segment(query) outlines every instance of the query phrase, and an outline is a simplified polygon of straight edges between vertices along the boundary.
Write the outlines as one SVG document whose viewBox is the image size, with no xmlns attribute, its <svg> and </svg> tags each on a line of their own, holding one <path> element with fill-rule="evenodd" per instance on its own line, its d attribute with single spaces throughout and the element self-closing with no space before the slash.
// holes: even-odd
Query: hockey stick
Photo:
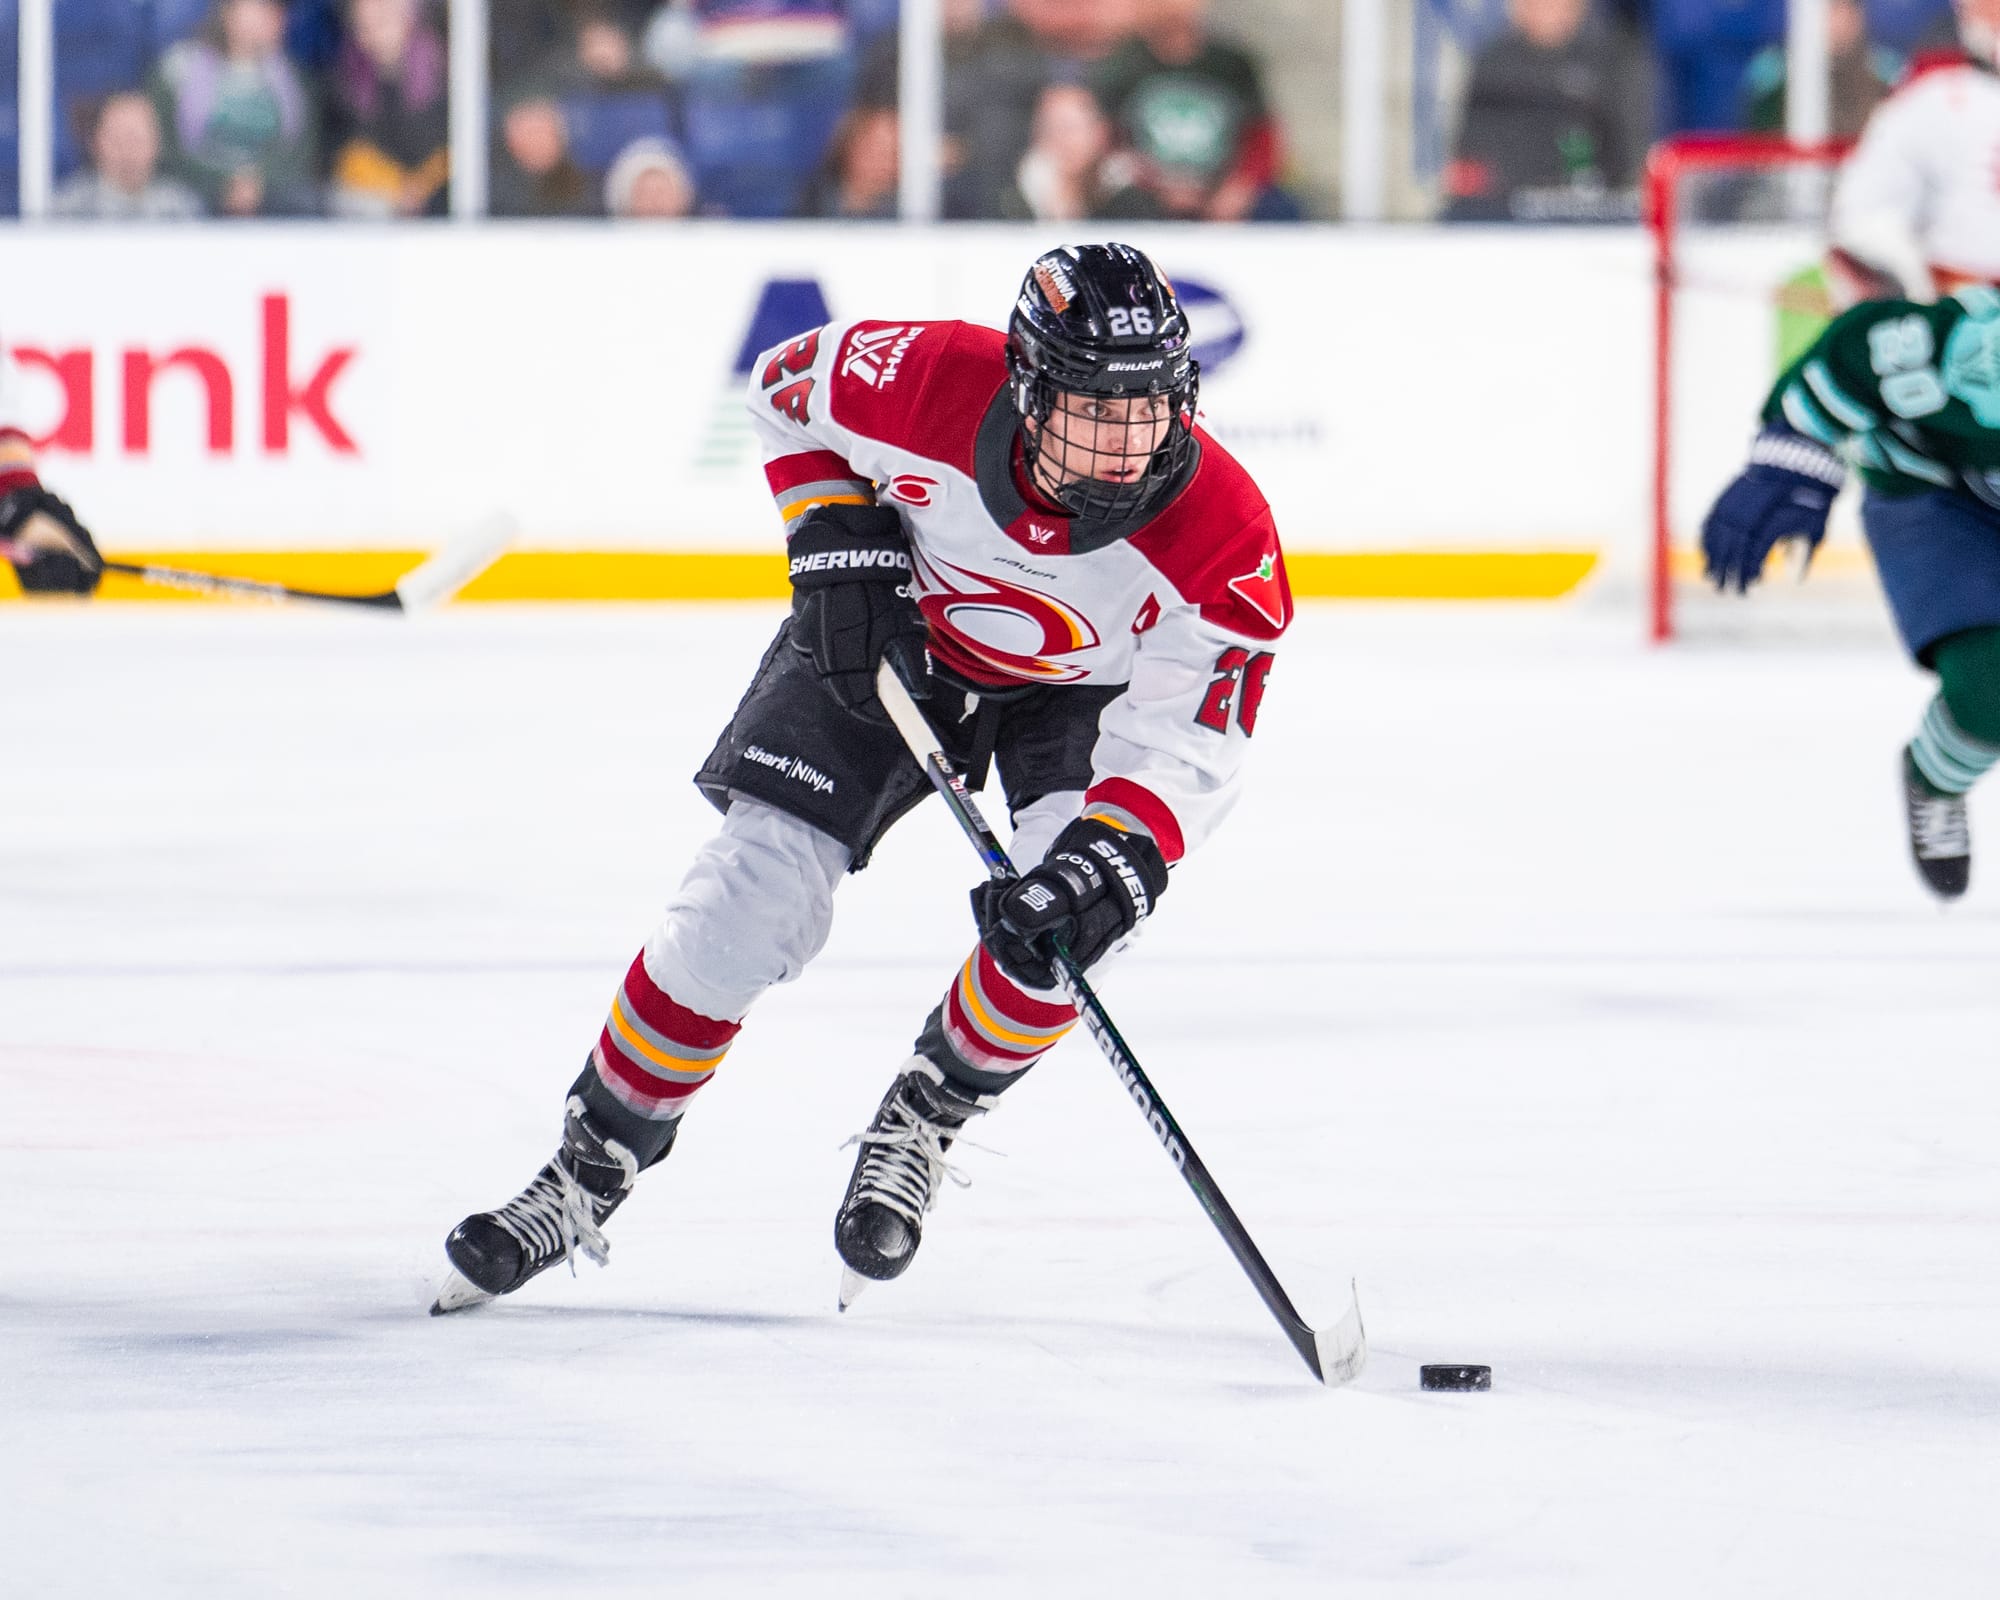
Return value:
<svg viewBox="0 0 2000 1600">
<path fill-rule="evenodd" d="M 410 613 L 430 609 L 451 597 L 494 563 L 515 532 L 510 518 L 496 514 L 447 544 L 387 590 L 369 594 L 348 594 L 295 587 L 266 581 L 231 577 L 160 565 L 101 560 L 101 571 L 130 576 L 153 585 L 189 592 L 272 603 L 298 601 Z M 0 542 L 0 559 L 11 559 L 15 548 Z"/>
<path fill-rule="evenodd" d="M 1332 1388 L 1357 1378 L 1367 1360 L 1367 1347 L 1358 1299 L 1350 1283 L 1351 1306 L 1332 1329 L 1316 1330 L 1304 1321 L 1156 1089 L 1148 1079 L 1080 969 L 1059 941 L 1052 949 L 1058 982 L 1143 1116 L 1265 1304 L 1315 1377 Z M 1020 876 L 901 678 L 885 660 L 878 672 L 878 695 L 904 741 L 983 860 L 993 881 L 1012 882 Z"/>
</svg>

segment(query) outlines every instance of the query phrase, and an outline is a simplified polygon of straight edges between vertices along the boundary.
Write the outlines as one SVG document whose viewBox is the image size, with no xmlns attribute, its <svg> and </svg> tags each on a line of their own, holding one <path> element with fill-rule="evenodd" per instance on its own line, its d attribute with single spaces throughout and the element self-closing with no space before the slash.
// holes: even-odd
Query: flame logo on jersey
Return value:
<svg viewBox="0 0 2000 1600">
<path fill-rule="evenodd" d="M 917 600 L 930 629 L 975 661 L 1010 676 L 1045 682 L 1070 682 L 1085 676 L 1084 667 L 1051 659 L 1095 648 L 1101 641 L 1088 619 L 1068 605 L 1043 593 L 1003 580 L 979 576 L 918 553 L 914 557 L 922 591 Z"/>
</svg>

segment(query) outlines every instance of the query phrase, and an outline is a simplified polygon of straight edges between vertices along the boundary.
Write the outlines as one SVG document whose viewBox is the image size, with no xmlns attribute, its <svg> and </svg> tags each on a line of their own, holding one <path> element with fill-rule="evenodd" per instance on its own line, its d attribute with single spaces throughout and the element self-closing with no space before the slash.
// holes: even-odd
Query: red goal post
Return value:
<svg viewBox="0 0 2000 1600">
<path fill-rule="evenodd" d="M 1678 136 L 1659 143 L 1649 152 L 1643 183 L 1643 215 L 1652 240 L 1654 284 L 1653 459 L 1648 592 L 1651 636 L 1656 642 L 1671 639 L 1675 634 L 1674 485 L 1677 443 L 1675 421 L 1677 340 L 1687 336 L 1677 304 L 1683 286 L 1683 230 L 1689 222 L 1687 202 L 1693 185 L 1720 179 L 1754 180 L 1785 172 L 1829 174 L 1852 144 L 1848 141 L 1797 142 L 1774 136 L 1694 134 Z M 1746 441 L 1757 397 L 1733 396 L 1741 408 Z M 1792 227 L 1812 226 L 1805 217 L 1794 217 Z M 1775 303 L 1775 290 L 1765 290 L 1766 299 Z"/>
</svg>

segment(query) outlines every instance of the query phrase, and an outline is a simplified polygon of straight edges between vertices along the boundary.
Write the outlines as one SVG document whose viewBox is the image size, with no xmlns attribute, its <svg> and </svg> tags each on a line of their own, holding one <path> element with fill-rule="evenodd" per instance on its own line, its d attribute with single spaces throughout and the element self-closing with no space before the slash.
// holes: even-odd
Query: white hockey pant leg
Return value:
<svg viewBox="0 0 2000 1600">
<path fill-rule="evenodd" d="M 851 860 L 848 848 L 819 830 L 759 801 L 735 799 L 718 832 L 703 844 L 644 949 L 644 965 L 651 980 L 679 1004 L 706 1017 L 739 1020 L 768 987 L 797 978 L 822 948 L 831 928 L 833 895 Z"/>
</svg>

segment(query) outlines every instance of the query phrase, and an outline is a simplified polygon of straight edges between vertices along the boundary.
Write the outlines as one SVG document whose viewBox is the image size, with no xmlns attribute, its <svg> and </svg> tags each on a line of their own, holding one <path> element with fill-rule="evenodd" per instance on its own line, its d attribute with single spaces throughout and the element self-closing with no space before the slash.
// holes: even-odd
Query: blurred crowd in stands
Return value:
<svg viewBox="0 0 2000 1600">
<path fill-rule="evenodd" d="M 489 212 L 502 217 L 892 218 L 898 208 L 898 0 L 491 0 Z M 332 217 L 378 219 L 444 215 L 448 188 L 448 68 L 443 0 L 56 0 L 56 214 L 64 218 Z M 951 218 L 1276 221 L 1301 218 L 1259 59 L 1232 35 L 1220 0 L 944 0 L 945 214 Z M 1470 63 L 1441 182 L 1443 216 L 1456 220 L 1546 220 L 1625 215 L 1647 144 L 1671 128 L 1773 128 L 1783 124 L 1783 0 L 1413 0 L 1435 12 Z M 1835 131 L 1852 134 L 1928 33 L 1950 39 L 1946 0 L 1833 0 Z M 0 0 L 0 215 L 17 210 L 14 88 L 19 0 Z"/>
<path fill-rule="evenodd" d="M 492 0 L 490 212 L 498 217 L 891 217 L 897 213 L 899 156 L 897 0 Z M 303 217 L 388 218 L 444 215 L 448 182 L 448 71 L 443 0 L 56 0 L 56 215 L 67 218 Z M 946 214 L 958 218 L 1298 218 L 1300 207 L 1278 184 L 1280 152 L 1257 61 L 1211 27 L 1211 0 L 945 0 Z M 0 131 L 0 210 L 12 211 L 17 148 L 11 113 L 18 0 L 0 0 L 0 89 L 10 115 Z"/>
<path fill-rule="evenodd" d="M 1637 188 L 1647 148 L 1661 134 L 1678 131 L 1782 132 L 1785 126 L 1786 71 L 1784 0 L 1566 0 L 1503 0 L 1504 14 L 1474 50 L 1451 158 L 1444 175 L 1444 216 L 1449 220 L 1494 221 L 1620 220 L 1637 216 Z M 1873 108 L 1901 77 L 1908 55 L 1927 49 L 1952 49 L 1956 41 L 1950 0 L 1829 0 L 1830 133 L 1841 140 L 1857 137 Z"/>
</svg>

